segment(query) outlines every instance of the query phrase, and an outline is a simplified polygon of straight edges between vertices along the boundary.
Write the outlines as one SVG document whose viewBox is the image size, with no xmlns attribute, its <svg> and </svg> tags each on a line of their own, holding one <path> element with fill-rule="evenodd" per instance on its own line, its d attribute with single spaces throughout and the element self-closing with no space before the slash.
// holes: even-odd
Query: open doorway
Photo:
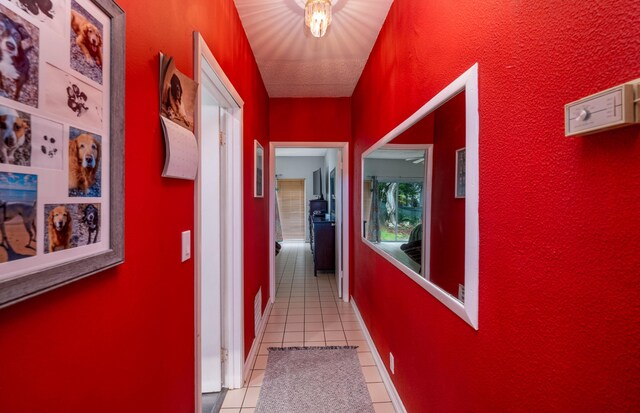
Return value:
<svg viewBox="0 0 640 413">
<path fill-rule="evenodd" d="M 348 192 L 348 142 L 271 142 L 270 147 L 270 169 L 271 183 L 269 193 L 270 217 L 270 296 L 273 303 L 276 296 L 276 254 L 283 245 L 276 241 L 294 242 L 287 234 L 287 221 L 293 219 L 299 222 L 299 216 L 290 214 L 290 205 L 283 203 L 291 201 L 288 194 L 282 194 L 282 191 L 289 192 L 290 182 L 294 180 L 305 183 L 303 195 L 298 191 L 295 200 L 297 206 L 304 205 L 304 229 L 298 234 L 303 238 L 296 241 L 312 252 L 314 273 L 334 276 L 338 294 L 345 302 L 349 302 L 348 269 L 349 256 L 348 239 L 349 217 L 347 210 L 349 203 Z"/>
</svg>

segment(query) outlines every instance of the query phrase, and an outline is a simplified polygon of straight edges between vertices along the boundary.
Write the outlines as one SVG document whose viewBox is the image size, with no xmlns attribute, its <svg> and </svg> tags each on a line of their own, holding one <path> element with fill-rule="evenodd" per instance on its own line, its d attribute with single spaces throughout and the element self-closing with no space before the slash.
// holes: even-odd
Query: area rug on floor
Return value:
<svg viewBox="0 0 640 413">
<path fill-rule="evenodd" d="M 342 347 L 303 347 L 269 348 L 267 365 L 255 413 L 374 413 L 372 403 L 358 359 L 356 347 L 352 346 Z"/>
</svg>

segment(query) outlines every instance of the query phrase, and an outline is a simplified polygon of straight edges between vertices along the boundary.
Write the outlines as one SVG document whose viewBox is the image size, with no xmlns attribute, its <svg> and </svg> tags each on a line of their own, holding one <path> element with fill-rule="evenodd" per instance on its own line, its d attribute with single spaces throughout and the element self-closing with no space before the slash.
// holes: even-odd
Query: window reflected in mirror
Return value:
<svg viewBox="0 0 640 413">
<path fill-rule="evenodd" d="M 465 264 L 465 158 L 465 94 L 463 90 L 384 145 L 366 154 L 363 159 L 363 238 L 389 258 L 434 284 L 460 302 L 464 302 Z"/>
</svg>

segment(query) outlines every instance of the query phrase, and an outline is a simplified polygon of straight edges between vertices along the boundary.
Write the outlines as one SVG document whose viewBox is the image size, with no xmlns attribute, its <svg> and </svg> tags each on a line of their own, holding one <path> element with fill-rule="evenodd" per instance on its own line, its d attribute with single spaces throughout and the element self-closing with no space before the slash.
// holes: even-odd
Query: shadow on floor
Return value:
<svg viewBox="0 0 640 413">
<path fill-rule="evenodd" d="M 202 396 L 202 413 L 218 413 L 220 410 L 223 402 L 226 395 L 227 389 L 222 389 L 221 392 L 215 393 L 204 393 Z"/>
</svg>

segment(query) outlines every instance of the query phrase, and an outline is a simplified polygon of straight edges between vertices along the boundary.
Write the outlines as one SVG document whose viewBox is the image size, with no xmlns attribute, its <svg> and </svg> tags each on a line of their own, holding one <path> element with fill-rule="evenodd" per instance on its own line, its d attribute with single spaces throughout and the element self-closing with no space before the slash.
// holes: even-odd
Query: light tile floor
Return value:
<svg viewBox="0 0 640 413">
<path fill-rule="evenodd" d="M 244 388 L 228 391 L 220 413 L 254 413 L 263 379 L 268 355 L 267 347 L 291 346 L 357 345 L 361 366 L 373 404 L 375 413 L 395 413 L 394 409 L 379 372 L 351 305 L 338 298 L 334 274 L 320 272 L 316 278 L 313 274 L 313 263 L 309 245 L 301 242 L 285 242 L 276 260 L 276 274 L 277 294 L 258 352 L 249 381 Z"/>
</svg>

